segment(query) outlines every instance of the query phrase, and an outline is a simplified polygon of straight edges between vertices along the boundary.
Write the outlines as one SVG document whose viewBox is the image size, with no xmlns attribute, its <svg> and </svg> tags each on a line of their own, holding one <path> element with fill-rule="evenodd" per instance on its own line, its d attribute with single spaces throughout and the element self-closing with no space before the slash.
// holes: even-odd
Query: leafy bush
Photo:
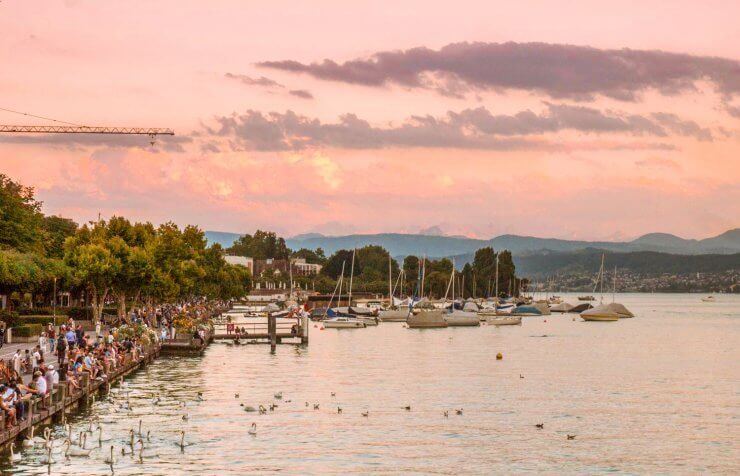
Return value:
<svg viewBox="0 0 740 476">
<path fill-rule="evenodd" d="M 29 324 L 27 325 L 19 326 L 12 329 L 13 336 L 20 337 L 32 337 L 40 335 L 43 327 L 39 324 Z"/>
<path fill-rule="evenodd" d="M 55 318 L 52 316 L 20 316 L 16 322 L 17 325 L 39 324 L 44 326 L 44 327 L 50 323 L 52 323 L 57 326 L 65 323 L 68 318 L 65 316 L 58 316 Z"/>
<path fill-rule="evenodd" d="M 7 310 L 0 310 L 0 320 L 4 322 L 8 328 L 14 326 L 18 318 L 18 314 L 15 312 Z"/>
<path fill-rule="evenodd" d="M 53 307 L 37 307 L 35 308 L 21 308 L 16 310 L 19 316 L 28 316 L 32 315 L 37 316 L 48 316 L 53 315 Z M 58 309 L 56 314 L 60 314 L 59 309 Z"/>
<path fill-rule="evenodd" d="M 88 307 L 71 307 L 65 309 L 65 314 L 69 317 L 75 320 L 91 320 L 93 315 L 92 308 Z"/>
</svg>

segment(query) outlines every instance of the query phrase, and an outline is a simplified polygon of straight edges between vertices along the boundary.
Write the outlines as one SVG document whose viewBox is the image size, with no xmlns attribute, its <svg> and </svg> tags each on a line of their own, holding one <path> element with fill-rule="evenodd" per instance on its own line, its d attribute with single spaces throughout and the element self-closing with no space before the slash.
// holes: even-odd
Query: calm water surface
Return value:
<svg viewBox="0 0 740 476">
<path fill-rule="evenodd" d="M 330 474 L 364 473 L 471 474 L 512 473 L 740 473 L 740 296 L 719 296 L 717 303 L 702 303 L 698 295 L 617 295 L 638 317 L 611 323 L 584 322 L 567 314 L 525 319 L 521 326 L 411 330 L 396 322 L 362 330 L 322 330 L 312 327 L 309 347 L 280 346 L 273 356 L 266 345 L 210 345 L 204 356 L 163 358 L 130 378 L 132 412 L 114 411 L 124 398 L 115 391 L 72 419 L 75 429 L 86 428 L 91 418 L 98 417 L 112 440 L 87 458 L 73 458 L 48 467 L 38 463 L 41 450 L 22 450 L 23 461 L 11 467 L 6 458 L 0 467 L 5 474 L 111 474 L 102 457 L 113 443 L 118 457 L 114 474 L 240 474 L 249 473 Z M 147 452 L 158 455 L 143 461 L 119 454 L 131 428 L 138 428 L 139 418 L 150 435 Z M 239 403 L 255 407 L 275 401 L 279 407 L 265 415 L 245 412 Z M 189 446 L 182 452 L 176 444 L 183 429 Z M 163 400 L 156 407 L 149 401 L 157 392 Z M 247 434 L 252 421 L 257 423 L 257 436 Z M 275 400 L 274 393 L 283 391 L 283 401 Z M 495 361 L 496 352 L 503 352 L 503 361 Z"/>
</svg>

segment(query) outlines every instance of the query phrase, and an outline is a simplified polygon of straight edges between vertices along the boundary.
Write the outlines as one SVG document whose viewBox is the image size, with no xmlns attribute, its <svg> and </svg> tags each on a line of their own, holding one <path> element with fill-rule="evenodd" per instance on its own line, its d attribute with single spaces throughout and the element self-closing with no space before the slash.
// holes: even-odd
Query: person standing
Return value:
<svg viewBox="0 0 740 476">
<path fill-rule="evenodd" d="M 65 337 L 67 344 L 67 348 L 70 349 L 74 348 L 75 345 L 77 340 L 75 331 L 73 327 L 69 327 L 65 335 Z"/>
<path fill-rule="evenodd" d="M 53 323 L 48 323 L 46 333 L 47 334 L 49 350 L 51 353 L 55 353 L 56 343 L 56 332 L 55 327 Z"/>
<path fill-rule="evenodd" d="M 13 370 L 19 375 L 21 374 L 21 370 L 22 358 L 20 351 L 20 349 L 17 349 L 14 354 L 12 358 L 12 362 Z"/>
<path fill-rule="evenodd" d="M 57 341 L 57 345 L 56 349 L 57 353 L 59 366 L 61 367 L 65 360 L 68 346 L 67 340 L 60 329 L 60 337 Z"/>
<path fill-rule="evenodd" d="M 95 341 L 96 343 L 100 341 L 102 337 L 102 332 L 101 323 L 99 319 L 96 323 L 95 330 Z"/>
</svg>

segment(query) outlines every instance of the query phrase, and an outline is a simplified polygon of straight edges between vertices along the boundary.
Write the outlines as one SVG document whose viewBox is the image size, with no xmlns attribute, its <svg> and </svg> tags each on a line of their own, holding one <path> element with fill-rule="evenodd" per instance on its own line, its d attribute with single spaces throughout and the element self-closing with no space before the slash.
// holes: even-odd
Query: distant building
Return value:
<svg viewBox="0 0 740 476">
<path fill-rule="evenodd" d="M 291 270 L 288 266 L 292 266 L 292 272 L 294 276 L 310 276 L 317 275 L 322 269 L 322 265 L 307 263 L 304 258 L 294 258 L 289 261 L 284 259 L 275 259 L 270 258 L 254 260 L 254 276 L 262 276 L 265 271 L 270 271 L 275 275 L 282 275 L 286 276 L 290 274 Z"/>
<path fill-rule="evenodd" d="M 241 265 L 247 267 L 250 271 L 250 272 L 254 277 L 254 262 L 253 258 L 240 256 L 232 256 L 228 255 L 223 257 L 228 264 L 235 265 Z"/>
<path fill-rule="evenodd" d="M 305 258 L 297 258 L 292 260 L 293 274 L 301 276 L 311 276 L 319 274 L 322 268 L 322 266 L 318 264 L 307 263 Z"/>
</svg>

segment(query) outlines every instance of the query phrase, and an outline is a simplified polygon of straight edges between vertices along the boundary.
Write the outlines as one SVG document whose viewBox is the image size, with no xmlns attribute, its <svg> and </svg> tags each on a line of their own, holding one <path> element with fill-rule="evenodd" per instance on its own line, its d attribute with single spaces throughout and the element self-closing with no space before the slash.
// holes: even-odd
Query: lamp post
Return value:
<svg viewBox="0 0 740 476">
<path fill-rule="evenodd" d="M 56 311 L 56 302 L 57 298 L 56 289 L 57 278 L 55 277 L 54 276 L 53 283 L 54 281 L 53 292 L 53 315 L 54 321 L 55 323 Z"/>
</svg>

